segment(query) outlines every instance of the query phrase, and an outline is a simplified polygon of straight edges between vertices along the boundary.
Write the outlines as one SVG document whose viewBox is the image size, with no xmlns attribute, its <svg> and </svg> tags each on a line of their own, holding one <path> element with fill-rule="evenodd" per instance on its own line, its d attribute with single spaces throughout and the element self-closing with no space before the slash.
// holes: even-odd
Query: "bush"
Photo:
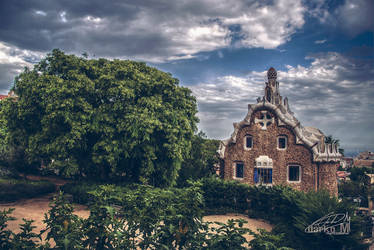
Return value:
<svg viewBox="0 0 374 250">
<path fill-rule="evenodd" d="M 354 208 L 350 203 L 344 202 L 339 202 L 336 197 L 331 197 L 327 191 L 312 192 L 308 193 L 297 191 L 287 186 L 251 186 L 234 181 L 226 181 L 216 178 L 205 178 L 194 184 L 200 186 L 205 200 L 205 213 L 211 214 L 216 213 L 235 212 L 248 214 L 251 217 L 264 219 L 275 225 L 273 231 L 275 235 L 283 234 L 287 235 L 283 242 L 286 246 L 298 249 L 332 249 L 351 248 L 360 249 L 366 247 L 361 243 L 363 230 L 362 223 L 362 218 L 354 215 Z M 304 231 L 306 227 L 315 221 L 331 212 L 336 213 L 348 213 L 351 218 L 351 233 L 348 235 L 327 235 L 323 232 L 319 233 L 307 234 Z"/>
<path fill-rule="evenodd" d="M 12 202 L 21 199 L 26 198 L 30 198 L 53 192 L 56 190 L 56 185 L 48 181 L 33 181 L 21 179 L 8 179 L 2 178 L 4 179 L 0 179 L 0 202 Z"/>
<path fill-rule="evenodd" d="M 24 220 L 24 224 L 20 225 L 21 232 L 16 234 L 6 229 L 6 222 L 12 219 L 11 215 L 12 209 L 0 212 L 0 249 L 51 249 L 50 240 L 55 245 L 54 249 L 190 249 L 203 250 L 246 249 L 248 243 L 243 234 L 251 233 L 257 240 L 256 246 L 267 246 L 271 244 L 281 248 L 281 236 L 275 236 L 271 234 L 256 234 L 243 227 L 244 220 L 232 220 L 227 223 L 216 223 L 216 227 L 211 227 L 211 223 L 202 223 L 202 212 L 203 202 L 200 187 L 194 186 L 183 189 L 155 189 L 149 186 L 140 185 L 135 187 L 126 189 L 112 185 L 103 185 L 89 193 L 94 197 L 90 206 L 90 217 L 84 220 L 73 214 L 73 207 L 61 193 L 54 198 L 50 205 L 50 209 L 45 217 L 46 228 L 42 230 L 40 235 L 33 233 L 32 221 Z M 35 242 L 43 233 L 48 233 L 44 243 Z"/>
<path fill-rule="evenodd" d="M 210 178 L 205 178 L 194 184 L 198 185 L 201 189 L 205 202 L 205 214 L 223 214 L 231 212 L 245 213 L 248 208 L 249 185 L 241 184 L 235 181 L 225 181 L 217 177 L 208 177 Z"/>
<path fill-rule="evenodd" d="M 76 203 L 86 205 L 91 201 L 92 201 L 93 196 L 87 192 L 94 191 L 97 187 L 98 189 L 99 184 L 84 182 L 74 182 L 70 183 L 67 183 L 61 187 L 60 186 L 61 191 L 62 191 L 66 194 L 72 195 L 72 201 Z"/>
</svg>

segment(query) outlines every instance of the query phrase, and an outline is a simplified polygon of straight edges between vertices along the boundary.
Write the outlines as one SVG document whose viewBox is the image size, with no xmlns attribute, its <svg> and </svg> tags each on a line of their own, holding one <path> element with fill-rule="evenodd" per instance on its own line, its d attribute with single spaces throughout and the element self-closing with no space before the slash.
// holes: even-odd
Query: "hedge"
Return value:
<svg viewBox="0 0 374 250">
<path fill-rule="evenodd" d="M 50 193 L 56 191 L 56 185 L 48 181 L 33 181 L 21 179 L 8 179 L 2 178 L 0 181 L 0 202 L 13 202 L 19 200 L 19 199 L 30 198 Z"/>
<path fill-rule="evenodd" d="M 217 178 L 212 177 L 203 179 L 193 184 L 199 186 L 205 200 L 205 214 L 220 214 L 230 212 L 234 212 L 246 214 L 250 217 L 263 219 L 274 225 L 273 233 L 278 234 L 286 234 L 284 245 L 297 249 L 340 249 L 344 247 L 348 249 L 365 249 L 366 245 L 361 243 L 363 239 L 362 234 L 365 230 L 364 218 L 359 217 L 354 215 L 354 207 L 349 203 L 342 201 L 340 203 L 336 197 L 331 197 L 329 193 L 325 190 L 306 193 L 295 190 L 287 186 L 256 186 L 243 184 L 236 181 L 227 181 Z M 304 231 L 306 227 L 315 221 L 331 212 L 336 213 L 348 213 L 351 218 L 351 230 L 350 234 L 333 236 L 322 233 L 312 234 L 306 234 Z"/>
</svg>

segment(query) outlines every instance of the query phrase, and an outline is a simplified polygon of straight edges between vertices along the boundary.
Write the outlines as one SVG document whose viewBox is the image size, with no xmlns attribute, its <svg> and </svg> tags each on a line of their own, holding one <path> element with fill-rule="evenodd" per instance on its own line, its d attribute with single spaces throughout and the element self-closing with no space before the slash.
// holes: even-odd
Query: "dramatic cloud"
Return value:
<svg viewBox="0 0 374 250">
<path fill-rule="evenodd" d="M 0 93 L 5 94 L 7 93 L 13 84 L 14 76 L 20 73 L 26 67 L 32 68 L 34 63 L 40 60 L 43 55 L 42 53 L 34 53 L 27 50 L 21 50 L 13 46 L 7 45 L 0 42 Z"/>
<path fill-rule="evenodd" d="M 288 97 L 291 109 L 304 126 L 313 126 L 319 128 L 326 134 L 331 134 L 335 137 L 341 139 L 342 146 L 349 150 L 360 149 L 364 145 L 374 148 L 374 135 L 371 130 L 374 122 L 374 116 L 372 111 L 374 107 L 374 69 L 369 61 L 357 61 L 337 53 L 326 53 L 311 56 L 306 59 L 313 60 L 309 67 L 296 66 L 298 67 L 287 66 L 287 70 L 278 72 L 281 95 Z M 221 77 L 210 83 L 203 83 L 192 87 L 194 93 L 197 97 L 199 106 L 200 128 L 210 136 L 221 139 L 229 136 L 233 130 L 232 123 L 240 121 L 244 118 L 247 112 L 247 104 L 256 102 L 257 97 L 263 96 L 264 84 L 266 72 L 252 72 L 245 78 L 231 76 Z"/>
<path fill-rule="evenodd" d="M 207 52 L 231 46 L 266 48 L 273 49 L 289 40 L 292 34 L 304 24 L 303 14 L 305 10 L 300 1 L 296 0 L 278 0 L 267 2 L 246 1 L 206 0 L 152 1 L 110 1 L 104 4 L 99 0 L 71 1 L 67 0 L 55 1 L 29 0 L 31 1 L 12 1 L 0 4 L 0 40 L 19 47 L 33 51 L 48 51 L 57 47 L 65 51 L 80 54 L 86 51 L 91 55 L 110 57 L 123 57 L 158 62 L 180 59 L 193 58 L 200 52 Z"/>
<path fill-rule="evenodd" d="M 361 33 L 367 31 L 374 31 L 374 2 L 371 0 L 356 0 L 354 1 L 346 0 L 345 3 L 336 10 L 335 14 L 338 20 L 338 25 L 343 29 L 349 32 L 353 36 Z"/>
<path fill-rule="evenodd" d="M 348 34 L 353 37 L 364 32 L 369 31 L 374 32 L 374 1 L 370 0 L 346 0 L 344 1 L 334 9 L 329 9 L 331 7 L 329 2 L 324 0 L 314 0 L 312 1 L 305 1 L 304 4 L 309 5 L 308 12 L 309 15 L 318 19 L 321 23 L 329 25 L 334 28 Z"/>
</svg>

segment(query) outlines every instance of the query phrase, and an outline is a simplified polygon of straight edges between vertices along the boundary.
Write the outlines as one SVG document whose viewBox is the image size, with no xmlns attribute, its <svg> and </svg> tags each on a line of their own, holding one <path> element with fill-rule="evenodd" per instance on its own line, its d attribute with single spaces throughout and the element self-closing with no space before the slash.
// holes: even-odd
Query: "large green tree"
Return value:
<svg viewBox="0 0 374 250">
<path fill-rule="evenodd" d="M 188 180 L 192 180 L 195 181 L 201 178 L 216 174 L 216 170 L 219 159 L 217 151 L 219 146 L 219 140 L 209 139 L 207 137 L 201 130 L 199 133 L 193 136 L 192 141 L 192 148 L 189 155 L 183 161 L 182 165 L 177 182 L 179 186 L 185 186 Z"/>
<path fill-rule="evenodd" d="M 191 149 L 191 139 L 198 123 L 196 101 L 189 89 L 179 86 L 178 80 L 169 74 L 148 66 L 144 63 L 125 60 L 88 59 L 66 54 L 56 49 L 36 65 L 33 70 L 26 69 L 15 80 L 14 90 L 19 100 L 6 102 L 7 108 L 8 129 L 13 139 L 25 147 L 30 160 L 39 160 L 46 164 L 51 164 L 67 176 L 84 176 L 101 179 L 114 178 L 129 181 L 141 182 L 159 186 L 166 186 L 174 184 L 182 161 Z"/>
</svg>

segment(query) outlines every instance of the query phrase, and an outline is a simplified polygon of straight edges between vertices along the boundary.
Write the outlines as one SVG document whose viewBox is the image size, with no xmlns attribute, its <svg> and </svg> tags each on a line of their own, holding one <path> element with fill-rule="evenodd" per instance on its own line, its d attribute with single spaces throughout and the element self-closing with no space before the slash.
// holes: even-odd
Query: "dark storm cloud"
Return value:
<svg viewBox="0 0 374 250">
<path fill-rule="evenodd" d="M 230 4 L 226 1 L 200 0 L 158 1 L 109 1 L 105 3 L 96 0 L 76 1 L 45 1 L 37 0 L 23 1 L 15 0 L 0 4 L 0 41 L 4 42 L 22 49 L 45 52 L 57 47 L 71 53 L 80 53 L 84 51 L 92 55 L 107 57 L 123 57 L 153 61 L 163 61 L 194 57 L 197 53 L 205 51 L 212 51 L 230 46 L 231 36 L 238 35 L 242 40 L 235 45 L 247 47 L 255 47 L 274 48 L 286 42 L 293 33 L 304 24 L 303 16 L 304 8 L 299 1 L 284 0 L 264 2 L 250 1 L 236 1 Z M 274 18 L 278 19 L 278 29 L 272 26 Z M 239 26 L 239 30 L 233 33 L 230 27 Z"/>
<path fill-rule="evenodd" d="M 74 41 L 81 36 L 90 36 L 84 31 L 81 33 L 79 32 L 86 24 L 82 21 L 82 17 L 92 16 L 97 18 L 108 17 L 112 21 L 118 20 L 124 26 L 134 18 L 136 13 L 133 7 L 120 3 L 123 1 L 110 1 L 107 5 L 100 1 L 17 1 L 2 2 L 0 10 L 0 39 L 5 42 L 15 45 L 23 49 L 42 51 L 48 51 L 56 47 L 66 48 L 73 52 L 76 43 L 80 41 Z"/>
<path fill-rule="evenodd" d="M 311 126 L 319 128 L 327 135 L 331 134 L 335 137 L 340 139 L 343 147 L 351 151 L 355 149 L 360 150 L 374 148 L 374 133 L 372 132 L 374 102 L 374 69 L 370 60 L 359 60 L 336 53 L 331 53 L 318 54 L 308 57 L 312 61 L 310 67 L 296 66 L 298 67 L 287 66 L 287 70 L 278 72 L 281 96 L 288 97 L 291 110 L 304 126 Z M 263 96 L 264 83 L 263 78 L 267 72 L 251 72 L 246 79 L 232 76 L 221 77 L 209 83 L 204 83 L 191 87 L 197 97 L 199 105 L 200 128 L 207 132 L 209 136 L 222 139 L 228 137 L 233 130 L 231 123 L 241 121 L 247 113 L 247 104 L 256 102 L 257 96 Z"/>
<path fill-rule="evenodd" d="M 314 0 L 304 0 L 304 4 L 308 6 L 308 14 L 320 20 L 320 22 L 340 31 L 345 35 L 347 34 L 353 37 L 364 32 L 369 31 L 374 32 L 374 1 L 370 0 L 352 0 L 336 1 Z"/>
<path fill-rule="evenodd" d="M 353 36 L 361 33 L 366 31 L 370 31 L 374 32 L 374 1 L 370 0 L 358 0 L 352 1 L 346 0 L 345 3 L 336 10 L 335 15 L 336 15 L 339 27 L 349 32 Z"/>
</svg>

